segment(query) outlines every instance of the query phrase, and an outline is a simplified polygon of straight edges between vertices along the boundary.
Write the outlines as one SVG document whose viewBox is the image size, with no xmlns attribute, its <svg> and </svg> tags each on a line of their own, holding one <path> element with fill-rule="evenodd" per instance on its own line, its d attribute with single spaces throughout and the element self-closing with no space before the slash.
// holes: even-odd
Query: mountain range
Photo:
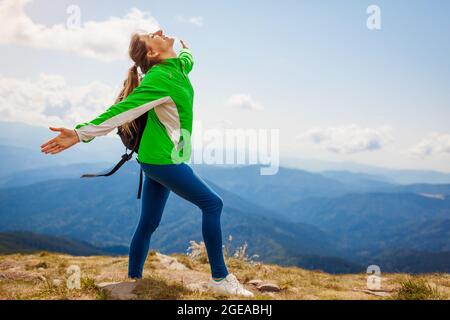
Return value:
<svg viewBox="0 0 450 320">
<path fill-rule="evenodd" d="M 260 176 L 258 165 L 234 167 L 191 164 L 194 168 L 224 200 L 225 206 L 222 215 L 223 244 L 235 249 L 247 242 L 249 255 L 258 254 L 260 260 L 287 266 L 292 265 L 335 273 L 362 272 L 370 264 L 379 264 L 382 270 L 400 272 L 450 272 L 450 184 L 429 184 L 426 179 L 413 184 L 400 184 L 394 178 L 374 173 L 331 170 L 316 172 L 280 166 L 278 174 L 273 176 Z M 4 165 L 0 174 L 0 232 L 18 232 L 22 237 L 31 231 L 35 238 L 51 236 L 82 243 L 91 249 L 112 254 L 126 254 L 140 211 L 140 201 L 136 199 L 139 167 L 133 159 L 111 177 L 80 179 L 81 174 L 103 171 L 111 167 L 116 160 L 105 161 L 104 157 L 96 162 L 77 161 L 78 157 L 67 162 L 57 156 L 49 158 L 49 162 L 41 162 L 36 150 L 27 153 L 26 141 L 0 149 Z M 171 192 L 160 226 L 151 239 L 151 247 L 169 253 L 186 251 L 189 240 L 201 241 L 201 210 Z M 226 243 L 229 235 L 233 237 L 232 244 Z"/>
</svg>

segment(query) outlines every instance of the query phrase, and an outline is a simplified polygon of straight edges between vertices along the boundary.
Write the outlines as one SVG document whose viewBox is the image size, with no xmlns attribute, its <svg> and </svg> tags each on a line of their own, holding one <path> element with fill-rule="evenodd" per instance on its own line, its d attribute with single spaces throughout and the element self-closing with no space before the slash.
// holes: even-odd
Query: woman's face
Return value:
<svg viewBox="0 0 450 320">
<path fill-rule="evenodd" d="M 149 50 L 149 54 L 152 55 L 158 54 L 160 55 L 173 49 L 173 47 L 175 40 L 174 38 L 168 37 L 164 34 L 163 30 L 158 30 L 156 32 L 144 35 L 141 35 L 141 39 L 145 42 Z"/>
</svg>

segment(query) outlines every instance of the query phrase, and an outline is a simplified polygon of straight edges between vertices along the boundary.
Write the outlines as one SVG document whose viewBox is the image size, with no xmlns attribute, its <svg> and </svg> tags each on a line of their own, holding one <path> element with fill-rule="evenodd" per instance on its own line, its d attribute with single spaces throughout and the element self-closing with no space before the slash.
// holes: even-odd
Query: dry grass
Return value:
<svg viewBox="0 0 450 320">
<path fill-rule="evenodd" d="M 422 277 L 417 277 L 409 276 L 408 278 L 400 282 L 400 286 L 397 290 L 393 298 L 399 300 L 443 300 L 447 299 L 447 294 L 443 291 L 435 284 L 429 283 L 426 278 Z"/>
<path fill-rule="evenodd" d="M 96 283 L 127 281 L 128 257 L 79 257 L 43 252 L 42 253 L 25 255 L 21 254 L 0 256 L 0 299 L 109 299 L 107 295 L 96 287 Z M 318 271 L 310 271 L 294 267 L 285 267 L 269 264 L 254 264 L 231 257 L 226 257 L 228 270 L 235 274 L 242 284 L 252 279 L 259 279 L 277 284 L 282 290 L 272 295 L 259 292 L 256 288 L 246 284 L 255 294 L 255 300 L 280 299 L 298 300 L 309 299 L 388 299 L 357 291 L 366 289 L 366 274 L 332 275 Z M 150 252 L 144 271 L 144 278 L 135 291 L 139 299 L 206 299 L 241 299 L 237 297 L 228 297 L 207 293 L 188 291 L 185 285 L 189 282 L 206 281 L 210 274 L 210 266 L 203 258 L 192 259 L 182 254 L 172 254 L 179 261 L 187 266 L 189 270 L 177 271 L 165 269 L 161 266 L 154 252 Z M 429 274 L 412 277 L 404 274 L 384 274 L 382 280 L 382 289 L 393 292 L 390 299 L 448 299 L 450 292 L 450 274 Z M 67 268 L 72 265 L 78 265 L 81 270 L 81 289 L 69 290 L 65 284 L 67 277 Z M 54 280 L 60 280 L 61 285 L 55 287 Z"/>
</svg>

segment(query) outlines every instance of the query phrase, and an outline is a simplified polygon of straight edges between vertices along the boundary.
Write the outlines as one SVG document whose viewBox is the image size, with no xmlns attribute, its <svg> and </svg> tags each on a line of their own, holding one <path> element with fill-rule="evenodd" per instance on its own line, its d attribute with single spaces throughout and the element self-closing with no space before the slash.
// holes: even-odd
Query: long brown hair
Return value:
<svg viewBox="0 0 450 320">
<path fill-rule="evenodd" d="M 139 86 L 141 80 L 138 73 L 138 66 L 141 70 L 142 74 L 146 74 L 151 67 L 158 63 L 158 61 L 150 61 L 147 57 L 148 49 L 145 42 L 141 38 L 141 36 L 136 33 L 132 35 L 129 47 L 129 56 L 135 63 L 128 71 L 127 79 L 124 82 L 123 87 L 118 96 L 114 104 L 116 104 L 125 99 L 135 88 Z M 129 122 L 120 126 L 119 129 L 124 130 L 128 135 L 132 136 L 131 126 L 136 131 L 137 129 L 134 122 Z"/>
</svg>

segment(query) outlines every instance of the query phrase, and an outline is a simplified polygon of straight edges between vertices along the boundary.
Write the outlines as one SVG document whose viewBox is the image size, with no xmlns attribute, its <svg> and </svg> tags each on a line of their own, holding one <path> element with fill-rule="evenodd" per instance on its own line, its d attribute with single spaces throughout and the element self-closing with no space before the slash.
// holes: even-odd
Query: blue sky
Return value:
<svg viewBox="0 0 450 320">
<path fill-rule="evenodd" d="M 35 0 L 23 5 L 25 14 L 34 24 L 49 28 L 58 24 L 64 25 L 67 19 L 66 8 L 73 3 L 81 8 L 81 22 L 105 21 L 113 17 L 121 19 L 134 7 L 154 18 L 166 33 L 186 40 L 194 54 L 196 63 L 191 79 L 196 90 L 195 119 L 207 127 L 253 128 L 280 129 L 280 143 L 281 157 L 299 157 L 338 161 L 347 160 L 386 167 L 401 168 L 434 169 L 450 172 L 450 44 L 450 2 L 444 1 L 400 1 L 152 1 L 67 1 Z M 19 100 L 11 97 L 11 91 L 28 88 L 37 82 L 40 74 L 59 76 L 54 89 L 66 92 L 63 98 L 53 94 L 46 78 L 41 79 L 48 95 L 39 99 L 55 104 L 54 109 L 86 100 L 91 95 L 86 92 L 94 87 L 99 92 L 111 92 L 84 105 L 71 106 L 72 115 L 61 118 L 62 124 L 70 127 L 74 121 L 87 121 L 107 107 L 115 93 L 111 88 L 117 88 L 131 63 L 125 56 L 110 61 L 89 57 L 75 47 L 72 51 L 65 49 L 64 41 L 46 47 L 35 43 L 32 38 L 25 40 L 0 32 L 0 44 L 3 58 L 0 62 L 0 92 L 3 98 L 0 102 L 0 115 L 7 120 L 20 120 L 46 126 L 46 121 L 58 119 L 27 114 L 33 103 L 33 95 L 26 95 Z M 368 30 L 366 8 L 373 3 L 381 8 L 381 30 Z M 236 93 L 248 97 L 241 105 L 231 106 L 227 101 Z M 9 110 L 12 104 L 21 103 L 25 106 L 16 112 Z M 53 110 L 42 108 L 42 114 L 51 114 Z M 254 110 L 254 104 L 262 105 L 264 110 Z M 84 96 L 82 100 L 74 96 L 76 92 Z M 113 41 L 115 34 L 107 34 Z M 192 17 L 197 23 L 188 22 Z"/>
</svg>

